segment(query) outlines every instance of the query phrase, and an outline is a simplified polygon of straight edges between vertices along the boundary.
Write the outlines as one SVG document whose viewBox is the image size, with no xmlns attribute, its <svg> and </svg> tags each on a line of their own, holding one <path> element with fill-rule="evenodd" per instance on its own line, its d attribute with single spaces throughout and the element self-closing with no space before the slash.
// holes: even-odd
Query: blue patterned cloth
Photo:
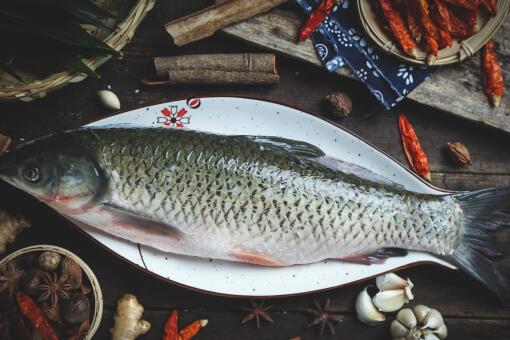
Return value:
<svg viewBox="0 0 510 340">
<path fill-rule="evenodd" d="M 332 72 L 346 64 L 360 80 L 367 86 L 370 91 L 386 109 L 391 109 L 423 81 L 433 70 L 429 68 L 406 64 L 400 61 L 395 57 L 378 50 L 369 38 L 365 34 L 360 24 L 357 11 L 353 0 L 343 0 L 339 5 L 335 6 L 331 13 L 312 35 L 313 42 L 320 59 L 325 67 Z M 296 0 L 307 15 L 319 4 L 321 0 Z"/>
</svg>

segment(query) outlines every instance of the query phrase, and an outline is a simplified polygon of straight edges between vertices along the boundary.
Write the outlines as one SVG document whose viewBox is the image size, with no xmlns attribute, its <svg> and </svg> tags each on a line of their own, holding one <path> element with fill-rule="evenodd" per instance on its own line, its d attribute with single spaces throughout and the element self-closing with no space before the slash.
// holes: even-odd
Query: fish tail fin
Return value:
<svg viewBox="0 0 510 340">
<path fill-rule="evenodd" d="M 462 269 L 471 275 L 497 294 L 501 301 L 506 305 L 510 305 L 510 214 L 500 211 L 510 205 L 510 187 L 505 188 L 487 189 L 472 192 L 459 194 L 455 196 L 464 213 L 463 236 L 461 242 L 452 255 L 454 262 Z"/>
</svg>

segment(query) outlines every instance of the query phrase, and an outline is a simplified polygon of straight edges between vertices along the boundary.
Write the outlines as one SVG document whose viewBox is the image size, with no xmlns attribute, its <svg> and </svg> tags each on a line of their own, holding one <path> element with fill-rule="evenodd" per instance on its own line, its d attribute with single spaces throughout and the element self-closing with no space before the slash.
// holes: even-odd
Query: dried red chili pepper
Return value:
<svg viewBox="0 0 510 340">
<path fill-rule="evenodd" d="M 476 10 L 466 10 L 462 11 L 462 15 L 461 16 L 463 20 L 471 29 L 473 33 L 474 33 L 479 31 L 479 27 L 477 22 L 478 16 L 478 8 L 474 9 Z"/>
<path fill-rule="evenodd" d="M 453 40 L 452 37 L 449 32 L 446 31 L 439 28 L 438 27 L 439 46 L 442 50 L 444 48 L 449 47 L 453 44 Z"/>
<path fill-rule="evenodd" d="M 379 0 L 379 3 L 384 14 L 392 31 L 394 36 L 401 47 L 405 53 L 412 56 L 416 56 L 416 44 L 409 32 L 404 21 L 399 13 L 394 9 L 389 0 Z"/>
<path fill-rule="evenodd" d="M 307 19 L 307 20 L 300 30 L 299 38 L 299 42 L 305 41 L 318 27 L 325 19 L 331 11 L 335 5 L 339 3 L 340 0 L 322 0 L 320 4 L 314 9 Z"/>
<path fill-rule="evenodd" d="M 173 311 L 165 324 L 164 331 L 163 340 L 178 340 L 179 338 L 178 325 L 178 313 L 177 311 Z"/>
<path fill-rule="evenodd" d="M 504 91 L 504 82 L 503 75 L 500 63 L 494 50 L 494 45 L 493 40 L 489 40 L 485 46 L 482 53 L 482 61 L 483 75 L 484 89 L 486 94 L 489 98 L 493 106 L 499 107 Z"/>
<path fill-rule="evenodd" d="M 450 13 L 448 9 L 444 3 L 440 0 L 433 0 L 432 5 L 433 3 L 432 9 L 430 12 L 432 20 L 434 20 L 435 24 L 447 32 L 451 33 L 451 26 Z"/>
<path fill-rule="evenodd" d="M 399 116 L 399 127 L 402 139 L 403 149 L 409 164 L 412 170 L 420 176 L 424 178 L 430 182 L 431 178 L 429 165 L 427 157 L 421 146 L 417 136 L 412 126 L 406 117 L 402 113 Z"/>
<path fill-rule="evenodd" d="M 497 0 L 480 0 L 480 5 L 481 5 L 493 16 L 495 16 L 497 13 Z"/>
<path fill-rule="evenodd" d="M 200 330 L 202 328 L 206 326 L 209 320 L 203 319 L 202 320 L 198 320 L 192 323 L 183 329 L 179 332 L 179 340 L 189 340 L 193 338 Z"/>
<path fill-rule="evenodd" d="M 421 29 L 418 23 L 413 10 L 412 5 L 409 1 L 403 1 L 402 5 L 405 13 L 406 20 L 408 27 L 410 33 L 414 40 L 418 43 L 421 41 L 422 34 Z"/>
<path fill-rule="evenodd" d="M 16 293 L 16 299 L 21 312 L 32 324 L 36 332 L 46 340 L 58 340 L 58 337 L 53 329 L 48 322 L 44 316 L 42 311 L 32 299 L 28 296 L 22 293 Z"/>
<path fill-rule="evenodd" d="M 429 64 L 432 64 L 434 60 L 434 57 L 437 57 L 439 50 L 439 31 L 436 25 L 432 21 L 430 17 L 430 9 L 429 5 L 428 0 L 418 0 L 416 5 L 421 24 L 425 34 L 425 43 L 427 51 L 429 54 Z"/>
<path fill-rule="evenodd" d="M 442 0 L 456 6 L 472 10 L 476 9 L 478 5 L 478 1 L 476 0 Z"/>
</svg>

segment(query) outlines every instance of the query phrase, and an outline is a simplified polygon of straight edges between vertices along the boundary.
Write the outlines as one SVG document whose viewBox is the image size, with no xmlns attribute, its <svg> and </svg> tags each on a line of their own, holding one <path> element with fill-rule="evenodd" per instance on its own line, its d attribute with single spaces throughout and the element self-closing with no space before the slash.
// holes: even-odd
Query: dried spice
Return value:
<svg viewBox="0 0 510 340">
<path fill-rule="evenodd" d="M 79 325 L 66 330 L 64 333 L 66 336 L 66 340 L 80 340 L 84 339 L 86 335 L 87 335 L 90 327 L 90 322 L 89 320 L 85 320 Z"/>
<path fill-rule="evenodd" d="M 431 8 L 431 17 L 434 21 L 436 25 L 437 25 L 442 29 L 446 31 L 451 33 L 452 28 L 452 24 L 450 18 L 450 12 L 444 3 L 440 0 L 433 0 Z"/>
<path fill-rule="evenodd" d="M 429 54 L 429 59 L 428 63 L 432 64 L 437 57 L 439 49 L 439 34 L 437 26 L 433 23 L 430 17 L 430 8 L 428 0 L 417 0 L 417 8 L 421 24 L 425 34 L 425 42 L 427 51 Z"/>
<path fill-rule="evenodd" d="M 89 299 L 85 296 L 81 294 L 72 294 L 69 299 L 65 300 L 62 304 L 62 317 L 67 323 L 75 325 L 81 324 L 85 320 L 89 319 L 90 313 L 90 304 Z"/>
<path fill-rule="evenodd" d="M 413 10 L 412 6 L 413 6 L 411 2 L 407 1 L 403 1 L 403 6 L 405 14 L 407 25 L 410 33 L 414 40 L 418 43 L 420 43 L 422 36 L 422 32 Z"/>
<path fill-rule="evenodd" d="M 316 7 L 308 17 L 304 25 L 301 27 L 299 37 L 299 42 L 303 42 L 316 30 L 329 14 L 337 3 L 341 2 L 338 0 L 322 0 L 320 4 Z"/>
<path fill-rule="evenodd" d="M 44 340 L 58 340 L 57 335 L 44 316 L 42 311 L 37 305 L 30 297 L 25 294 L 21 293 L 16 293 L 16 299 L 21 312 L 31 323 L 38 334 L 42 336 Z"/>
<path fill-rule="evenodd" d="M 460 165 L 471 164 L 471 158 L 470 153 L 467 147 L 464 145 L 458 142 L 454 143 L 448 143 L 447 145 L 449 153 L 453 160 L 460 164 Z"/>
<path fill-rule="evenodd" d="M 334 92 L 328 95 L 327 95 L 325 99 L 329 109 L 334 116 L 345 117 L 350 114 L 352 107 L 352 101 L 348 95 L 344 93 L 340 92 Z"/>
<path fill-rule="evenodd" d="M 504 91 L 504 82 L 503 75 L 500 63 L 496 54 L 494 50 L 494 44 L 492 39 L 488 41 L 483 50 L 482 55 L 483 80 L 485 93 L 489 98 L 491 102 L 494 107 L 499 107 Z"/>
<path fill-rule="evenodd" d="M 58 304 L 54 305 L 53 306 L 47 303 L 43 303 L 40 307 L 43 312 L 43 313 L 47 320 L 57 323 L 62 323 L 62 320 L 60 316 L 60 308 Z"/>
<path fill-rule="evenodd" d="M 480 0 L 480 5 L 486 9 L 492 16 L 495 16 L 497 13 L 497 0 Z"/>
<path fill-rule="evenodd" d="M 431 181 L 430 170 L 428 160 L 426 155 L 421 146 L 417 136 L 412 126 L 408 120 L 402 113 L 399 117 L 399 125 L 402 141 L 403 146 L 406 157 L 411 168 L 415 173 L 424 178 L 430 182 Z"/>
<path fill-rule="evenodd" d="M 64 257 L 60 263 L 59 274 L 66 277 L 66 282 L 71 285 L 73 289 L 79 288 L 82 284 L 83 280 L 83 273 L 81 267 L 75 261 L 68 257 Z"/>
<path fill-rule="evenodd" d="M 179 340 L 189 340 L 193 338 L 199 332 L 201 328 L 203 328 L 207 325 L 208 321 L 207 319 L 203 319 L 195 321 L 194 322 L 187 326 L 179 332 Z"/>
<path fill-rule="evenodd" d="M 316 309 L 305 309 L 304 311 L 316 317 L 312 322 L 307 325 L 307 327 L 311 327 L 319 324 L 320 330 L 320 335 L 324 334 L 326 327 L 331 334 L 335 334 L 335 330 L 332 322 L 336 322 L 339 323 L 343 321 L 343 319 L 341 316 L 333 314 L 333 312 L 330 308 L 330 300 L 328 299 L 325 304 L 323 309 L 317 301 L 313 301 Z"/>
<path fill-rule="evenodd" d="M 396 40 L 403 50 L 406 53 L 412 56 L 416 56 L 416 44 L 408 30 L 406 25 L 399 12 L 395 10 L 389 0 L 379 0 L 379 3 L 384 14 Z"/>
<path fill-rule="evenodd" d="M 22 280 L 21 285 L 21 290 L 25 293 L 32 298 L 37 299 L 40 295 L 40 289 L 39 287 L 42 282 L 42 278 L 44 274 L 44 271 L 37 269 L 32 269 L 27 272 Z"/>
<path fill-rule="evenodd" d="M 453 5 L 456 6 L 472 10 L 476 9 L 478 5 L 478 1 L 468 0 L 444 0 L 444 1 Z"/>
<path fill-rule="evenodd" d="M 258 330 L 260 327 L 260 320 L 261 318 L 271 323 L 275 323 L 268 312 L 273 306 L 268 306 L 264 307 L 264 300 L 259 305 L 254 301 L 250 301 L 251 307 L 251 308 L 242 307 L 241 309 L 250 313 L 244 317 L 241 321 L 242 325 L 243 324 L 251 320 L 255 319 L 257 328 Z"/>
<path fill-rule="evenodd" d="M 17 269 L 14 265 L 9 263 L 0 268 L 0 292 L 8 292 L 8 297 L 13 297 L 17 287 L 23 275 L 23 272 Z"/>
<path fill-rule="evenodd" d="M 165 324 L 164 331 L 163 340 L 173 340 L 178 339 L 179 335 L 178 328 L 178 313 L 177 311 L 173 311 Z"/>
<path fill-rule="evenodd" d="M 45 251 L 39 255 L 38 262 L 40 268 L 47 271 L 52 271 L 56 270 L 61 260 L 61 255 L 55 252 L 49 251 Z"/>
<path fill-rule="evenodd" d="M 203 319 L 195 321 L 181 330 L 182 331 L 178 331 L 178 311 L 173 311 L 170 315 L 165 325 L 164 331 L 163 340 L 189 340 L 199 333 L 199 331 L 207 325 L 208 321 L 209 320 Z"/>
<path fill-rule="evenodd" d="M 43 272 L 42 278 L 38 288 L 41 293 L 37 301 L 44 302 L 48 301 L 52 306 L 57 304 L 60 298 L 64 299 L 68 299 L 70 296 L 70 291 L 72 290 L 72 286 L 66 282 L 66 276 L 59 276 L 55 273 L 51 273 Z"/>
</svg>

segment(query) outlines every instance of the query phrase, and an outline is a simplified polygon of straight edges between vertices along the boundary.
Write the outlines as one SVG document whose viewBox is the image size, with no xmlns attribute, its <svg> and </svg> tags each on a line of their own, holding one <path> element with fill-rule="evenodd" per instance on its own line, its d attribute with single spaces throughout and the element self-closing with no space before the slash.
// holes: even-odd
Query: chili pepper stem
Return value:
<svg viewBox="0 0 510 340">
<path fill-rule="evenodd" d="M 490 98 L 492 103 L 494 107 L 500 107 L 502 96 L 496 95 Z"/>
</svg>

